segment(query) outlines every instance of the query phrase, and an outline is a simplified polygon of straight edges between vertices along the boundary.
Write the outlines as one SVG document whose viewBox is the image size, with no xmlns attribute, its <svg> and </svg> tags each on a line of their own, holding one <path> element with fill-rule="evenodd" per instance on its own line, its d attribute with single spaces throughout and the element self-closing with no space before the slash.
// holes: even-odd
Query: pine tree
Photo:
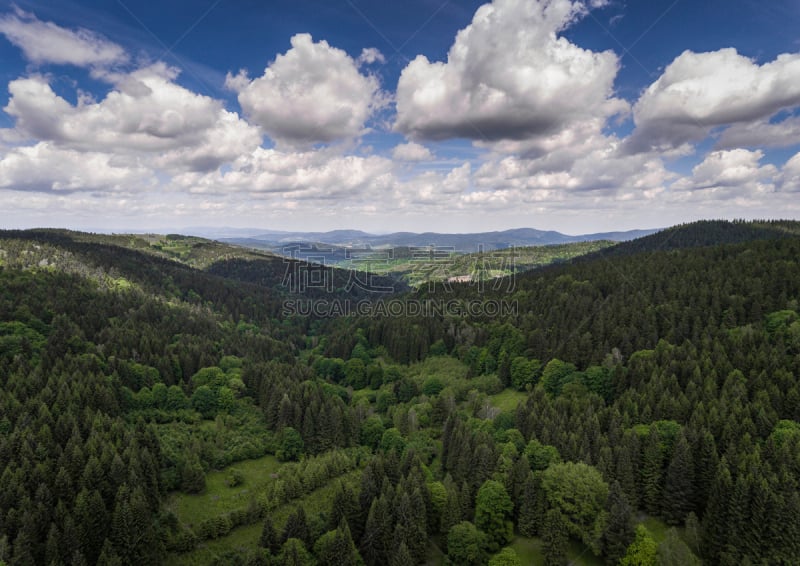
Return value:
<svg viewBox="0 0 800 566">
<path fill-rule="evenodd" d="M 278 554 L 280 547 L 280 540 L 270 516 L 266 516 L 264 520 L 261 535 L 259 541 L 259 546 L 268 550 L 274 555 Z"/>
<path fill-rule="evenodd" d="M 656 427 L 651 427 L 649 435 L 645 441 L 643 455 L 641 476 L 643 500 L 644 506 L 648 513 L 657 514 L 660 507 L 661 493 L 662 463 L 663 457 L 658 433 Z"/>
<path fill-rule="evenodd" d="M 530 472 L 524 486 L 523 496 L 519 505 L 519 515 L 518 528 L 521 534 L 528 537 L 532 537 L 538 534 L 539 525 L 538 506 L 538 489 L 537 482 L 533 474 Z"/>
<path fill-rule="evenodd" d="M 391 544 L 391 516 L 384 496 L 373 500 L 368 516 L 363 535 L 361 539 L 360 550 L 362 556 L 368 566 L 384 565 L 388 561 Z"/>
<path fill-rule="evenodd" d="M 389 561 L 389 566 L 415 566 L 415 562 L 412 558 L 411 554 L 405 542 L 401 542 Z"/>
<path fill-rule="evenodd" d="M 724 457 L 720 462 L 720 473 L 712 485 L 706 510 L 702 520 L 703 532 L 703 538 L 702 549 L 704 556 L 710 563 L 714 564 L 719 562 L 721 554 L 725 551 L 728 540 L 730 511 L 729 507 L 730 497 L 733 487 L 733 481 Z"/>
<path fill-rule="evenodd" d="M 281 538 L 284 543 L 293 538 L 301 540 L 308 549 L 312 544 L 311 536 L 304 508 L 299 505 L 289 516 L 285 525 Z"/>
<path fill-rule="evenodd" d="M 345 519 L 342 520 L 336 530 L 327 532 L 318 539 L 314 548 L 319 566 L 363 566 L 364 564 L 354 544 L 349 528 Z"/>
<path fill-rule="evenodd" d="M 694 464 L 689 444 L 682 432 L 675 443 L 671 460 L 666 473 L 662 504 L 662 514 L 666 522 L 671 525 L 681 524 L 689 513 L 695 508 L 694 490 Z"/>
<path fill-rule="evenodd" d="M 615 480 L 610 487 L 607 505 L 608 518 L 603 536 L 604 553 L 608 563 L 615 564 L 624 556 L 627 548 L 634 540 L 635 532 L 631 508 L 619 483 Z"/>
<path fill-rule="evenodd" d="M 558 509 L 550 509 L 545 515 L 541 531 L 542 541 L 542 549 L 546 565 L 551 566 L 561 565 L 565 563 L 568 541 L 568 528 L 567 521 Z"/>
</svg>

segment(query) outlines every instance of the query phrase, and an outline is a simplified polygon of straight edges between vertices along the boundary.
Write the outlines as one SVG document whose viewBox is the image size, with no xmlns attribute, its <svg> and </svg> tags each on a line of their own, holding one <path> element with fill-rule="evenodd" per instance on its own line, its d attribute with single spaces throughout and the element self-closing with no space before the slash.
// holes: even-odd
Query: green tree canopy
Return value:
<svg viewBox="0 0 800 566">
<path fill-rule="evenodd" d="M 608 486 L 597 469 L 584 463 L 565 462 L 552 465 L 542 473 L 542 486 L 550 506 L 563 514 L 567 522 L 570 534 L 581 540 L 599 554 L 600 542 L 606 520 L 605 506 L 608 495 Z"/>
</svg>

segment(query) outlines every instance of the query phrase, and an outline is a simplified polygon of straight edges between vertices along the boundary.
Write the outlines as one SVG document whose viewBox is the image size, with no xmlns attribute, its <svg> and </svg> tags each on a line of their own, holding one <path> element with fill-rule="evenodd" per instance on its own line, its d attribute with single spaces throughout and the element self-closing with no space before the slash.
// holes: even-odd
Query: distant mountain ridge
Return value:
<svg viewBox="0 0 800 566">
<path fill-rule="evenodd" d="M 326 232 L 293 232 L 265 231 L 248 236 L 241 235 L 217 238 L 221 241 L 240 245 L 278 250 L 283 246 L 306 242 L 310 244 L 327 244 L 332 246 L 371 247 L 409 247 L 426 246 L 449 247 L 460 252 L 475 252 L 482 248 L 486 250 L 501 249 L 512 247 L 535 246 L 603 240 L 621 242 L 636 239 L 656 233 L 660 229 L 646 229 L 575 235 L 568 235 L 555 231 L 546 231 L 529 228 L 510 229 L 510 230 L 463 234 L 426 232 L 422 233 L 406 232 L 398 232 L 387 234 L 373 234 L 357 230 L 337 230 Z"/>
</svg>

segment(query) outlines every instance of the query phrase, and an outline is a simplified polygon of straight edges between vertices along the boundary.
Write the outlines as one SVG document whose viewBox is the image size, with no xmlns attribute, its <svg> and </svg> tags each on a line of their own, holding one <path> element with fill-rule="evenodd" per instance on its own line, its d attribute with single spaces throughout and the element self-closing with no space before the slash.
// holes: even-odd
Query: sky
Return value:
<svg viewBox="0 0 800 566">
<path fill-rule="evenodd" d="M 0 178 L 0 228 L 59 227 L 98 231 L 179 231 L 195 227 L 232 227 L 298 231 L 331 230 L 477 232 L 526 227 L 557 230 L 570 234 L 659 227 L 706 218 L 800 218 L 800 1 L 788 0 L 501 0 L 490 1 L 246 0 L 77 0 L 0 2 Z"/>
</svg>

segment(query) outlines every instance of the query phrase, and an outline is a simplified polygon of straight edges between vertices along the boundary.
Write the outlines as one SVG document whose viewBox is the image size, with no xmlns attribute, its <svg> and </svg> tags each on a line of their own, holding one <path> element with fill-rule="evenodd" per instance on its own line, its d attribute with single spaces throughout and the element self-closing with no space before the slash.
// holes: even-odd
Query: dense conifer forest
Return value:
<svg viewBox="0 0 800 566">
<path fill-rule="evenodd" d="M 702 222 L 681 226 L 479 287 L 470 283 L 399 288 L 392 301 L 504 301 L 517 307 L 507 314 L 317 318 L 285 315 L 283 278 L 292 265 L 282 258 L 174 235 L 159 239 L 49 231 L 0 232 L 0 565 L 236 564 L 247 565 L 472 565 L 557 564 L 688 565 L 798 564 L 800 546 L 800 224 L 791 222 Z M 307 299 L 386 300 L 347 286 L 348 273 L 330 269 L 332 291 L 314 290 Z"/>
</svg>

